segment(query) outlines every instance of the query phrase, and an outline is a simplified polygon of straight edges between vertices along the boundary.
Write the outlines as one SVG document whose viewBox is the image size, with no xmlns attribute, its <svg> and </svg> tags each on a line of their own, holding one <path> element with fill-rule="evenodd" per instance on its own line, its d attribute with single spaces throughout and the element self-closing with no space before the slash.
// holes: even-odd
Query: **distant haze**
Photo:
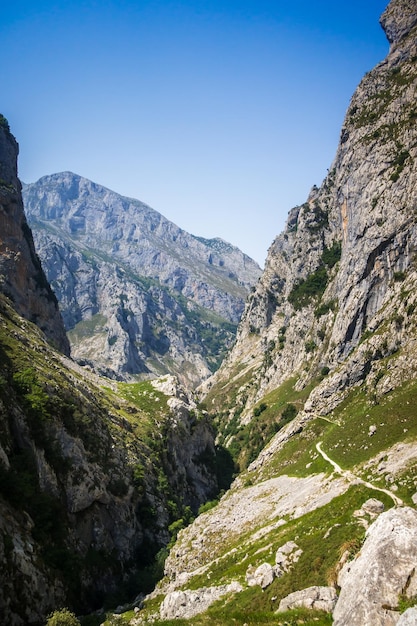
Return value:
<svg viewBox="0 0 417 626">
<path fill-rule="evenodd" d="M 320 185 L 335 154 L 342 121 L 352 93 L 362 76 L 388 53 L 388 44 L 378 21 L 388 2 L 381 0 L 362 2 L 251 0 L 61 0 L 17 0 L 2 7 L 0 47 L 2 63 L 2 97 L 0 107 L 20 145 L 19 176 L 25 182 L 34 182 L 43 175 L 69 170 L 93 180 L 121 194 L 140 199 L 189 232 L 208 238 L 218 236 L 236 245 L 263 265 L 271 240 L 282 230 L 289 208 L 304 201 L 313 184 Z"/>
</svg>

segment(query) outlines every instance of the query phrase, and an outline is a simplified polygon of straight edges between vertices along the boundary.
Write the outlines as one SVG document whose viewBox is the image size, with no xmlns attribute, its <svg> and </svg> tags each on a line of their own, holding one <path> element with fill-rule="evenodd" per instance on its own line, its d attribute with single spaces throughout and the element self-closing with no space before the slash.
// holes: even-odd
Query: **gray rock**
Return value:
<svg viewBox="0 0 417 626">
<path fill-rule="evenodd" d="M 417 608 L 413 607 L 406 610 L 400 617 L 400 618 L 397 623 L 397 626 L 416 626 L 417 622 Z"/>
<path fill-rule="evenodd" d="M 340 595 L 333 614 L 335 626 L 390 626 L 396 624 L 398 620 L 397 606 L 399 596 L 406 588 L 408 596 L 413 597 L 417 591 L 417 578 L 415 574 L 415 565 L 417 558 L 417 511 L 408 507 L 404 507 L 383 512 L 368 529 L 365 542 L 359 554 L 353 561 L 346 563 L 339 575 Z"/>
<path fill-rule="evenodd" d="M 296 563 L 299 559 L 302 553 L 302 551 L 294 541 L 288 541 L 282 546 L 277 550 L 275 560 L 275 572 L 277 576 L 281 576 L 284 573 L 288 571 L 292 565 Z"/>
<path fill-rule="evenodd" d="M 203 612 L 212 604 L 222 597 L 228 594 L 235 594 L 243 590 L 241 585 L 235 581 L 230 584 L 216 587 L 208 587 L 193 591 L 189 590 L 179 591 L 174 591 L 166 595 L 160 607 L 160 613 L 161 619 L 188 619 L 198 614 Z"/>
<path fill-rule="evenodd" d="M 38 252 L 60 304 L 66 327 L 70 332 L 73 355 L 77 360 L 95 367 L 97 371 L 116 378 L 126 378 L 136 375 L 175 373 L 194 386 L 209 375 L 218 365 L 224 351 L 234 339 L 235 326 L 240 318 L 248 291 L 260 275 L 260 267 L 237 248 L 219 239 L 206 239 L 192 236 L 140 201 L 123 197 L 88 180 L 68 172 L 45 177 L 23 188 L 25 208 L 34 231 Z"/>
<path fill-rule="evenodd" d="M 274 581 L 275 575 L 274 567 L 267 563 L 264 563 L 254 570 L 250 566 L 246 573 L 246 578 L 248 586 L 252 587 L 255 586 L 260 586 L 263 590 L 267 587 Z"/>
<path fill-rule="evenodd" d="M 14 308 L 20 315 L 38 326 L 52 345 L 68 355 L 70 350 L 68 341 L 56 298 L 47 280 L 35 250 L 32 233 L 29 227 L 24 213 L 20 181 L 17 177 L 17 167 L 18 145 L 15 139 L 3 124 L 0 128 L 0 220 L 1 226 L 0 249 L 0 291 L 10 298 Z"/>
<path fill-rule="evenodd" d="M 385 508 L 384 504 L 380 501 L 374 498 L 371 498 L 366 501 L 362 506 L 363 511 L 364 511 L 371 514 L 375 514 L 379 515 L 383 512 Z"/>
<path fill-rule="evenodd" d="M 331 613 L 336 605 L 337 597 L 336 590 L 332 587 L 313 586 L 309 588 L 291 593 L 280 601 L 278 612 L 281 612 L 297 608 L 304 608 L 325 611 Z"/>
</svg>

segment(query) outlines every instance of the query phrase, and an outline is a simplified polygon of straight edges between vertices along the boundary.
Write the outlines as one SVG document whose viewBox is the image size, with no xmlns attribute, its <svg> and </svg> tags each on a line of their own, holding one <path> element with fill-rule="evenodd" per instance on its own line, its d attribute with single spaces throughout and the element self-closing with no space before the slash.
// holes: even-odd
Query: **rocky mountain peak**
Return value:
<svg viewBox="0 0 417 626">
<path fill-rule="evenodd" d="M 217 368 L 226 349 L 230 346 L 250 288 L 262 272 L 257 264 L 237 248 L 219 238 L 207 239 L 191 235 L 139 200 L 125 197 L 72 172 L 64 172 L 42 177 L 38 182 L 23 187 L 25 209 L 34 232 L 37 248 L 49 280 L 57 296 L 71 343 L 73 357 L 112 377 L 152 376 L 176 372 L 183 382 L 195 386 Z"/>
<path fill-rule="evenodd" d="M 396 46 L 402 40 L 413 30 L 417 23 L 417 3 L 413 0 L 392 0 L 387 7 L 381 18 L 380 22 L 387 36 L 388 40 L 392 46 Z"/>
<path fill-rule="evenodd" d="M 35 323 L 45 334 L 49 341 L 63 352 L 69 355 L 69 344 L 59 310 L 57 300 L 46 278 L 35 250 L 32 234 L 24 214 L 20 182 L 17 175 L 18 144 L 10 132 L 7 120 L 1 115 L 0 122 L 0 291 L 10 298 L 16 311 L 25 318 Z"/>
</svg>

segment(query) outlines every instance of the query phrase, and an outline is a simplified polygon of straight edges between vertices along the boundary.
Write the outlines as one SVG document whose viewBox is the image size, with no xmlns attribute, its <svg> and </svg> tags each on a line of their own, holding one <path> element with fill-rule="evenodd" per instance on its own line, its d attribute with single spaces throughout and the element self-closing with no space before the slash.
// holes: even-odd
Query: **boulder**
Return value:
<svg viewBox="0 0 417 626">
<path fill-rule="evenodd" d="M 247 583 L 250 587 L 259 585 L 263 589 L 269 586 L 273 581 L 275 577 L 274 567 L 267 563 L 263 563 L 253 572 L 253 568 L 249 567 L 247 571 L 246 576 Z"/>
<path fill-rule="evenodd" d="M 405 589 L 409 598 L 417 594 L 416 562 L 417 558 L 417 511 L 407 506 L 382 513 L 368 529 L 365 542 L 360 552 L 354 560 L 345 564 L 340 573 L 338 580 L 341 590 L 334 612 L 334 626 L 389 626 L 397 624 L 399 616 L 398 609 L 398 599 Z"/>
<path fill-rule="evenodd" d="M 160 616 L 162 620 L 175 619 L 187 619 L 205 611 L 212 604 L 226 594 L 233 594 L 242 591 L 241 585 L 235 581 L 227 585 L 203 588 L 196 590 L 173 591 L 165 596 L 160 608 Z"/>
<path fill-rule="evenodd" d="M 321 610 L 328 612 L 332 612 L 337 602 L 337 595 L 336 590 L 332 587 L 313 586 L 309 588 L 291 593 L 280 601 L 278 612 L 281 612 L 297 608 L 303 608 Z"/>
<path fill-rule="evenodd" d="M 276 565 L 275 570 L 276 575 L 278 576 L 287 571 L 288 571 L 291 566 L 298 561 L 302 553 L 302 551 L 294 541 L 288 541 L 282 546 L 277 550 L 275 561 Z"/>
</svg>

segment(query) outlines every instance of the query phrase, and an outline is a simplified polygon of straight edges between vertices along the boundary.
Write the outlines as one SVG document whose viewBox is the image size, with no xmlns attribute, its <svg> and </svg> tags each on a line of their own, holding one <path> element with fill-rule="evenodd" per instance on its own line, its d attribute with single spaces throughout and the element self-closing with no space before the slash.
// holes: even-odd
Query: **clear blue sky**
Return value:
<svg viewBox="0 0 417 626">
<path fill-rule="evenodd" d="M 289 209 L 304 202 L 313 184 L 320 185 L 334 156 L 345 111 L 360 78 L 388 53 L 388 44 L 378 20 L 388 0 L 328 0 L 59 0 L 14 0 L 2 5 L 0 23 L 0 51 L 2 62 L 0 111 L 7 117 L 20 146 L 19 173 L 22 180 L 30 183 L 45 175 L 68 169 L 121 193 L 142 200 L 191 233 L 206 237 L 221 236 L 263 264 L 270 243 L 282 229 Z"/>
</svg>

